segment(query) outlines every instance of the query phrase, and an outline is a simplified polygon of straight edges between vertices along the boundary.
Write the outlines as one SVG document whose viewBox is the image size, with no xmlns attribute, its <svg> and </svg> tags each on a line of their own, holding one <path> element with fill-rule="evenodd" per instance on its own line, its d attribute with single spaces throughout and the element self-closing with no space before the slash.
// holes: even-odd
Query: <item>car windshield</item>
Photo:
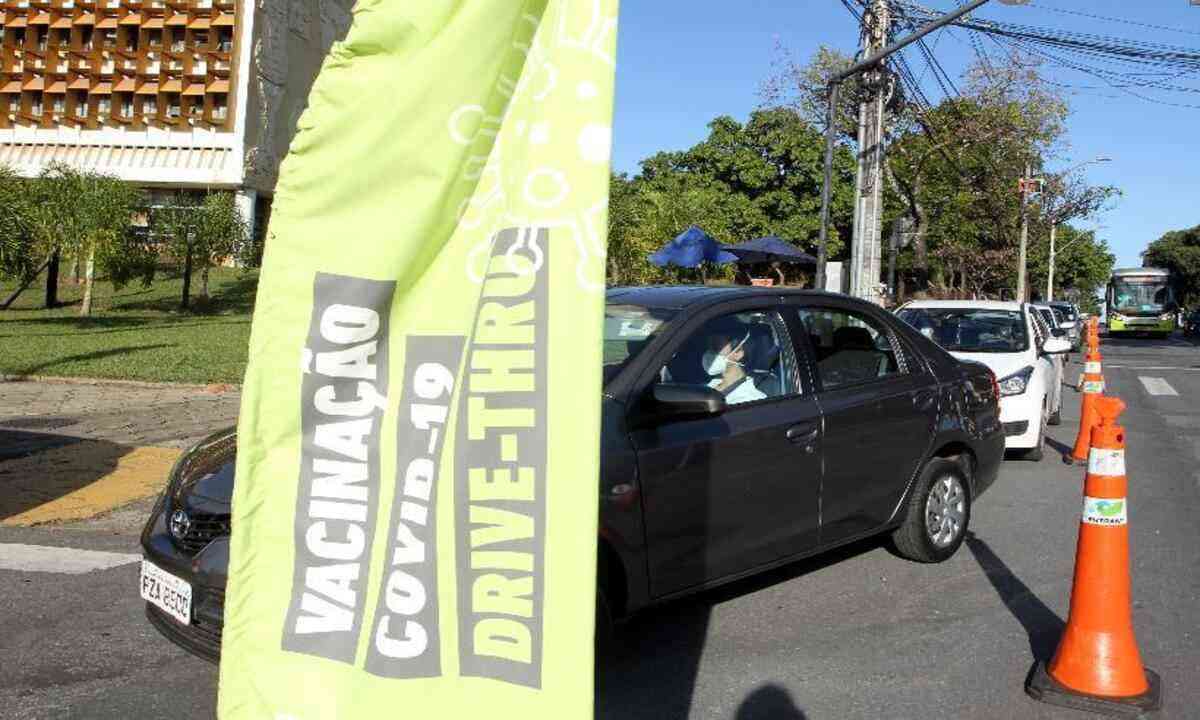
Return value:
<svg viewBox="0 0 1200 720">
<path fill-rule="evenodd" d="M 1069 305 L 1054 305 L 1052 306 L 1057 312 L 1061 313 L 1068 323 L 1077 320 L 1077 315 L 1074 309 Z"/>
<path fill-rule="evenodd" d="M 603 350 L 603 376 L 605 386 L 644 349 L 648 346 L 661 329 L 676 315 L 678 311 L 631 305 L 610 304 L 606 306 L 604 327 Z"/>
<path fill-rule="evenodd" d="M 898 316 L 948 351 L 976 353 L 1010 353 L 1026 351 L 1029 347 L 1026 326 L 1021 313 L 1016 311 L 963 308 L 907 308 L 899 311 Z"/>
</svg>

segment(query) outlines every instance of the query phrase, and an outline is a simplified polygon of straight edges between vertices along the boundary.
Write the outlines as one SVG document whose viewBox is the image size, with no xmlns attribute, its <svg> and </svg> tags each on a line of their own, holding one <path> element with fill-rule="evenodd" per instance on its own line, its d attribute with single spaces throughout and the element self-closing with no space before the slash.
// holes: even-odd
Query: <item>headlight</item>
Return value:
<svg viewBox="0 0 1200 720">
<path fill-rule="evenodd" d="M 1119 313 L 1111 313 L 1111 319 L 1121 322 L 1126 322 L 1126 317 Z"/>
<path fill-rule="evenodd" d="M 1159 319 L 1163 321 L 1174 320 L 1175 318 L 1175 313 L 1170 312 L 1160 315 Z"/>
<path fill-rule="evenodd" d="M 1028 388 L 1029 383 L 1035 367 L 1029 366 L 999 381 L 1001 396 L 1003 397 L 1019 395 L 1025 393 Z"/>
</svg>

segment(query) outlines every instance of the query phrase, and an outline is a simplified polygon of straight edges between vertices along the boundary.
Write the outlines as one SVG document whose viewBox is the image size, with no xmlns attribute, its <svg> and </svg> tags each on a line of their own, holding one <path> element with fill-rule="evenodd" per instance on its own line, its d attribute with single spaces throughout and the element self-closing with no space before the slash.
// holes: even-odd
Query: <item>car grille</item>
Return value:
<svg viewBox="0 0 1200 720">
<path fill-rule="evenodd" d="M 216 515 L 192 514 L 190 527 L 185 535 L 181 538 L 172 536 L 175 543 L 183 550 L 194 555 L 204 549 L 209 543 L 215 539 L 228 536 L 231 531 L 231 520 L 229 515 Z"/>
<path fill-rule="evenodd" d="M 1029 425 L 1029 421 L 1022 421 L 1018 422 L 1003 423 L 1004 434 L 1009 437 L 1022 435 L 1027 432 Z"/>
</svg>

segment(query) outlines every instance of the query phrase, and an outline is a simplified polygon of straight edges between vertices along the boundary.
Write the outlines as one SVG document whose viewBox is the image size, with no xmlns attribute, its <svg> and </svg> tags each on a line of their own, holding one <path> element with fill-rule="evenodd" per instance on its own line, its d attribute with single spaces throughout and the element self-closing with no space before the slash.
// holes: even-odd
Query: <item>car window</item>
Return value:
<svg viewBox="0 0 1200 720">
<path fill-rule="evenodd" d="M 749 311 L 721 316 L 707 322 L 685 340 L 665 365 L 659 370 L 657 382 L 703 385 L 720 391 L 731 406 L 801 393 L 796 384 L 795 361 L 786 327 L 777 311 Z"/>
<path fill-rule="evenodd" d="M 1021 352 L 1028 348 L 1028 336 L 1023 315 L 1015 311 L 985 308 L 955 307 L 922 308 L 907 307 L 898 311 L 897 316 L 948 351 L 972 353 L 1004 353 Z"/>
<path fill-rule="evenodd" d="M 606 304 L 603 343 L 603 377 L 605 385 L 614 378 L 646 348 L 662 329 L 677 313 L 676 311 L 630 305 Z"/>
<path fill-rule="evenodd" d="M 1048 328 L 1044 320 L 1039 313 L 1036 312 L 1031 314 L 1034 327 L 1035 343 L 1037 348 L 1041 348 L 1049 337 L 1050 333 Z"/>
<path fill-rule="evenodd" d="M 814 308 L 798 309 L 798 316 L 808 335 L 815 357 L 818 375 L 825 390 L 873 381 L 901 373 L 889 333 L 879 322 L 867 316 L 849 310 Z"/>
</svg>

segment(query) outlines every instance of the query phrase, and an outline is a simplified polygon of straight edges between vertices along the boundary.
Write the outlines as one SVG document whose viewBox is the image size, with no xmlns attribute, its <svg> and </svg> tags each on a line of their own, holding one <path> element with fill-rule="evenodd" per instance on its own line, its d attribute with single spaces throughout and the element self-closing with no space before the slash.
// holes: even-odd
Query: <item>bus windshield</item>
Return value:
<svg viewBox="0 0 1200 720">
<path fill-rule="evenodd" d="M 1167 280 L 1112 279 L 1112 298 L 1113 308 L 1119 312 L 1143 312 L 1160 313 L 1173 304 L 1173 294 Z"/>
</svg>

